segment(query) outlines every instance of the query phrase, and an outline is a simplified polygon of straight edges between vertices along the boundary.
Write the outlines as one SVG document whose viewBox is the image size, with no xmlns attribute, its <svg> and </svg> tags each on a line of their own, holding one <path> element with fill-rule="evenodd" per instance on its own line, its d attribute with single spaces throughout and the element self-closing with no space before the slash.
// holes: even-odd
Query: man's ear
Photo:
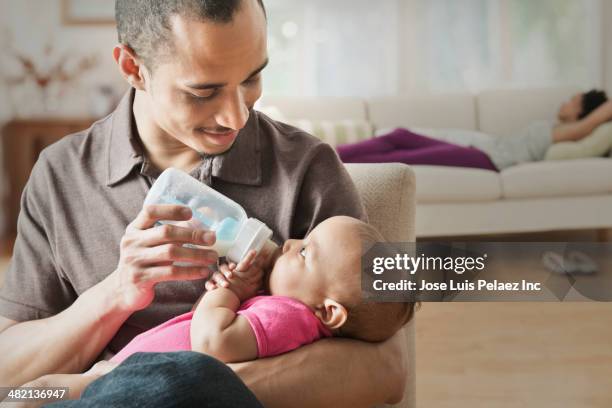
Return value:
<svg viewBox="0 0 612 408">
<path fill-rule="evenodd" d="M 131 86 L 138 90 L 145 90 L 144 66 L 143 66 L 141 61 L 137 58 L 135 53 L 129 46 L 122 44 L 117 44 L 113 50 L 113 56 L 119 68 L 122 75 Z"/>
<path fill-rule="evenodd" d="M 330 329 L 337 329 L 341 327 L 345 323 L 348 316 L 346 308 L 342 305 L 336 301 L 332 299 L 326 298 L 322 305 L 318 306 L 315 311 L 315 315 L 320 319 L 322 323 Z"/>
</svg>

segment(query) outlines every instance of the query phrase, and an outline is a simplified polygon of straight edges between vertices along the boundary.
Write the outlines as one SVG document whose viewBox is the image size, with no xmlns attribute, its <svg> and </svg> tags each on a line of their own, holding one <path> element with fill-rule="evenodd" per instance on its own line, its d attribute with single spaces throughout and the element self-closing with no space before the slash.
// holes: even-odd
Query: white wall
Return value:
<svg viewBox="0 0 612 408">
<path fill-rule="evenodd" d="M 121 92 L 125 87 L 112 58 L 112 49 L 116 41 L 116 32 L 113 25 L 95 26 L 66 26 L 61 23 L 60 0 L 0 0 L 0 76 L 0 122 L 14 115 L 15 105 L 19 105 L 20 114 L 24 116 L 87 116 L 90 112 L 90 93 L 101 85 L 109 85 Z M 84 75 L 76 82 L 65 86 L 64 92 L 57 102 L 55 111 L 48 112 L 42 111 L 37 96 L 37 89 L 33 86 L 14 87 L 10 94 L 2 78 L 19 73 L 20 66 L 10 52 L 11 48 L 31 58 L 40 66 L 57 60 L 61 55 L 80 56 L 95 54 L 98 58 L 96 67 Z M 52 44 L 54 48 L 51 58 L 45 57 L 43 48 L 48 44 Z M 109 0 L 109 7 L 114 7 L 114 2 Z"/>
<path fill-rule="evenodd" d="M 609 95 L 612 97 L 612 22 L 612 1 L 608 0 L 603 0 L 603 5 L 604 9 L 602 15 L 603 22 L 602 20 L 603 41 L 602 41 L 604 56 L 604 84 Z"/>
<path fill-rule="evenodd" d="M 0 0 L 0 127 L 17 114 L 24 116 L 45 116 L 74 117 L 91 116 L 91 95 L 99 85 L 111 85 L 119 95 L 127 88 L 119 74 L 112 58 L 112 49 L 116 40 L 116 32 L 114 26 L 62 26 L 60 11 L 60 0 Z M 98 56 L 98 65 L 92 70 L 83 75 L 78 82 L 66 86 L 64 94 L 56 102 L 56 109 L 52 111 L 43 111 L 36 87 L 30 86 L 8 89 L 4 79 L 17 75 L 20 71 L 20 67 L 10 50 L 15 50 L 33 59 L 39 64 L 45 63 L 44 46 L 50 43 L 56 46 L 54 57 L 65 54 L 80 56 L 94 54 Z M 1 145 L 0 143 L 0 198 L 6 193 L 7 183 L 3 169 Z M 0 235 L 4 228 L 3 212 L 0 208 Z M 114 2 L 109 0 L 110 7 L 114 7 Z"/>
<path fill-rule="evenodd" d="M 42 61 L 42 48 L 46 42 L 51 41 L 59 47 L 56 51 L 70 51 L 81 56 L 92 52 L 98 55 L 99 67 L 85 75 L 79 82 L 68 87 L 64 96 L 57 105 L 57 112 L 52 113 L 59 116 L 80 116 L 88 114 L 90 104 L 88 99 L 92 89 L 102 84 L 110 84 L 120 92 L 126 87 L 118 74 L 111 56 L 112 48 L 116 40 L 116 34 L 113 26 L 85 26 L 75 27 L 62 25 L 60 13 L 60 0 L 0 0 L 0 79 L 0 124 L 14 113 L 11 105 L 16 105 L 28 116 L 44 114 L 35 103 L 20 103 L 19 99 L 31 100 L 32 89 L 17 91 L 16 103 L 9 103 L 7 91 L 1 80 L 2 73 L 16 66 L 6 51 L 7 43 L 26 54 Z M 404 94 L 413 92 L 418 88 L 416 71 L 416 64 L 411 64 L 410 59 L 417 44 L 410 44 L 417 37 L 410 34 L 410 30 L 418 25 L 413 21 L 415 14 L 410 11 L 414 4 L 413 0 L 402 0 L 397 22 L 401 30 L 401 37 L 405 43 L 398 44 L 397 49 L 400 66 L 407 67 L 408 71 L 399 77 L 398 92 Z M 612 23 L 612 0 L 601 0 L 605 10 L 602 14 L 602 30 L 604 35 L 603 76 L 607 89 L 612 93 Z M 114 1 L 108 0 L 109 7 L 113 6 Z"/>
</svg>

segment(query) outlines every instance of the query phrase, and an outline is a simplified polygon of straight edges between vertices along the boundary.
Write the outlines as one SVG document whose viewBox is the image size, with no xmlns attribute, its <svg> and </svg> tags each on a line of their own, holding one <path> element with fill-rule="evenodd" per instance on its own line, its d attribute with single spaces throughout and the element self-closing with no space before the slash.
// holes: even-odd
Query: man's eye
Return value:
<svg viewBox="0 0 612 408">
<path fill-rule="evenodd" d="M 260 80 L 261 79 L 261 75 L 258 75 L 254 77 L 249 79 L 242 84 L 246 85 L 253 85 L 257 84 Z"/>
<path fill-rule="evenodd" d="M 300 256 L 301 255 L 304 259 L 306 255 L 305 250 L 307 248 L 303 247 L 302 247 L 299 252 Z"/>
<path fill-rule="evenodd" d="M 188 93 L 188 96 L 193 100 L 197 102 L 201 102 L 209 100 L 215 97 L 217 93 L 216 89 L 214 92 L 209 95 L 205 96 L 201 96 L 190 93 Z"/>
</svg>

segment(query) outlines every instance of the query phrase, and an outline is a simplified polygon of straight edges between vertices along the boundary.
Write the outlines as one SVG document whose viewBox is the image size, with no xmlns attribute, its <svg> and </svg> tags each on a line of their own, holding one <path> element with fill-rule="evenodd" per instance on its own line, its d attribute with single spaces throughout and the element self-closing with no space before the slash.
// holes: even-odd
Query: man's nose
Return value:
<svg viewBox="0 0 612 408">
<path fill-rule="evenodd" d="M 224 127 L 234 130 L 239 130 L 243 128 L 248 120 L 249 114 L 248 108 L 244 102 L 244 98 L 239 90 L 227 95 L 220 105 L 220 109 L 217 115 L 216 120 L 217 124 Z"/>
</svg>

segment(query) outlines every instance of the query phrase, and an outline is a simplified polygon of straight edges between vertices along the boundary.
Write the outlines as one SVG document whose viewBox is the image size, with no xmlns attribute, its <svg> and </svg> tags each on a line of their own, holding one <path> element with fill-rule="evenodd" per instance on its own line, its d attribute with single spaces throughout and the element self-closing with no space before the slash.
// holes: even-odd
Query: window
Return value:
<svg viewBox="0 0 612 408">
<path fill-rule="evenodd" d="M 270 56 L 270 64 L 264 75 L 265 94 L 300 95 L 317 96 L 321 95 L 354 96 L 394 94 L 397 84 L 398 67 L 397 36 L 397 0 L 387 0 L 376 2 L 369 0 L 265 0 L 269 19 L 268 45 Z"/>
<path fill-rule="evenodd" d="M 422 87 L 432 90 L 466 90 L 477 91 L 484 88 L 569 85 L 590 86 L 601 85 L 601 60 L 600 0 L 461 0 L 414 0 L 413 11 L 422 17 L 412 33 L 420 38 L 419 43 L 428 45 L 418 48 L 415 54 L 418 67 L 415 72 Z"/>
<path fill-rule="evenodd" d="M 602 65 L 601 0 L 383 0 L 376 2 L 369 0 L 265 0 L 269 18 L 269 37 L 270 65 L 264 75 L 265 94 L 315 96 L 326 95 L 367 97 L 429 91 L 477 91 L 489 88 L 555 86 L 559 85 L 598 86 L 602 84 Z"/>
</svg>

